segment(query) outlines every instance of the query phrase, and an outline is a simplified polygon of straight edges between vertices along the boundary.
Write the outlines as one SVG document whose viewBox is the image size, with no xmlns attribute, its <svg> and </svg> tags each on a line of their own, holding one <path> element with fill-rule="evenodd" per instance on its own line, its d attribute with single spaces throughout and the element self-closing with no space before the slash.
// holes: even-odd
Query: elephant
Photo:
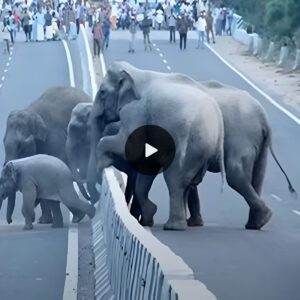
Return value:
<svg viewBox="0 0 300 300">
<path fill-rule="evenodd" d="M 96 147 L 96 156 L 98 179 L 101 183 L 101 174 L 104 169 L 112 165 L 116 166 L 115 156 L 125 160 L 124 148 L 128 137 L 135 129 L 145 125 L 156 125 L 165 129 L 172 137 L 176 146 L 175 158 L 169 168 L 163 172 L 164 177 L 169 191 L 170 207 L 170 216 L 163 229 L 172 230 L 185 230 L 187 226 L 185 205 L 187 201 L 189 187 L 200 183 L 212 162 L 216 162 L 216 164 L 221 171 L 222 178 L 224 179 L 224 155 L 223 151 L 224 129 L 222 114 L 218 105 L 214 99 L 194 85 L 188 77 L 180 83 L 174 81 L 170 74 L 140 70 L 125 62 L 120 61 L 114 63 L 109 67 L 95 98 L 94 107 L 97 111 L 96 118 L 105 120 L 106 124 L 120 121 L 120 128 L 117 134 L 109 136 L 102 136 Z M 145 222 L 152 219 L 157 207 L 137 189 L 135 195 L 140 207 Z M 147 136 L 146 130 L 143 134 Z M 137 182 L 134 186 L 139 186 Z"/>
<path fill-rule="evenodd" d="M 261 198 L 262 187 L 266 169 L 268 149 L 272 156 L 287 180 L 289 191 L 296 196 L 296 192 L 292 185 L 290 180 L 275 155 L 272 145 L 272 133 L 266 113 L 261 104 L 247 92 L 221 83 L 216 81 L 207 81 L 205 82 L 198 82 L 199 89 L 206 92 L 215 99 L 221 110 L 223 117 L 225 134 L 224 139 L 224 157 L 226 176 L 229 186 L 243 196 L 250 208 L 248 223 L 245 225 L 246 229 L 261 229 L 270 219 L 272 215 L 270 209 L 264 203 Z M 200 210 L 200 202 L 196 186 L 191 186 L 188 198 L 188 205 L 191 216 L 188 220 L 188 226 L 202 226 L 203 222 Z M 140 189 L 147 197 L 154 178 L 149 177 L 143 180 L 138 176 L 136 184 L 136 189 Z M 212 164 L 207 170 L 211 172 L 219 172 L 220 170 L 216 168 L 216 164 Z M 181 78 L 181 74 L 175 74 L 173 79 L 180 80 L 186 80 L 186 78 Z"/>
<path fill-rule="evenodd" d="M 68 126 L 67 130 L 66 151 L 68 164 L 74 176 L 79 178 L 81 180 L 86 179 L 87 173 L 87 168 L 89 159 L 90 151 L 90 132 L 88 122 L 90 114 L 92 107 L 92 103 L 78 103 L 72 111 L 71 117 Z"/>
<path fill-rule="evenodd" d="M 53 87 L 48 89 L 36 100 L 27 107 L 21 110 L 11 112 L 8 117 L 5 135 L 3 140 L 5 149 L 5 163 L 11 160 L 31 156 L 37 154 L 48 154 L 56 157 L 67 163 L 67 158 L 65 149 L 67 132 L 67 128 L 73 108 L 79 103 L 91 102 L 91 99 L 85 93 L 78 89 L 71 87 Z M 12 222 L 11 218 L 15 203 L 15 192 L 8 195 L 8 201 L 6 217 L 8 223 Z M 42 212 L 41 223 L 52 223 L 52 217 L 50 211 L 42 200 L 41 204 Z M 83 195 L 87 198 L 89 198 L 84 188 L 83 184 L 79 182 L 78 185 Z"/>
<path fill-rule="evenodd" d="M 4 199 L 13 191 L 20 191 L 23 195 L 23 200 L 22 213 L 25 219 L 25 224 L 24 229 L 33 229 L 32 223 L 34 219 L 34 206 L 42 200 L 48 202 L 53 213 L 53 227 L 63 227 L 63 220 L 59 205 L 60 201 L 69 208 L 76 217 L 72 220 L 78 222 L 87 214 L 92 219 L 95 214 L 95 210 L 94 206 L 87 202 L 80 199 L 75 190 L 73 184 L 73 177 L 69 168 L 63 161 L 55 157 L 43 154 L 39 154 L 24 158 L 8 161 L 5 165 L 2 171 L 0 181 L 0 208 Z"/>
</svg>

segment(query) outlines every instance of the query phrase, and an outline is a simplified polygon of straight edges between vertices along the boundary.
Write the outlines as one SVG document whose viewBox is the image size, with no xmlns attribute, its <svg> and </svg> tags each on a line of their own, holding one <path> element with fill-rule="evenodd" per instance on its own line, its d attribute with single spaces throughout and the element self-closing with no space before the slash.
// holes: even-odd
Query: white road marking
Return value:
<svg viewBox="0 0 300 300">
<path fill-rule="evenodd" d="M 74 70 L 73 65 L 69 48 L 66 41 L 64 40 L 62 40 L 63 45 L 65 50 L 67 59 L 69 72 L 70 84 L 71 87 L 75 87 L 75 85 Z"/>
<path fill-rule="evenodd" d="M 226 65 L 238 75 L 253 88 L 257 91 L 263 96 L 273 105 L 281 111 L 291 119 L 299 125 L 300 125 L 300 119 L 293 114 L 278 103 L 276 101 L 263 91 L 250 80 L 244 75 L 234 67 L 217 52 L 210 46 L 207 44 L 205 45 Z"/>
<path fill-rule="evenodd" d="M 5 80 L 5 76 L 2 76 L 1 80 L 4 81 Z"/>
<path fill-rule="evenodd" d="M 299 216 L 300 216 L 300 211 L 296 210 L 293 210 L 292 212 Z"/>
<path fill-rule="evenodd" d="M 10 53 L 11 57 L 13 54 L 11 51 Z"/>
<path fill-rule="evenodd" d="M 167 60 L 163 59 L 163 63 L 167 64 Z"/>
<path fill-rule="evenodd" d="M 168 64 L 167 69 L 170 70 L 171 70 L 171 68 Z"/>
<path fill-rule="evenodd" d="M 12 59 L 11 55 L 8 59 L 10 62 Z"/>
<path fill-rule="evenodd" d="M 275 199 L 280 202 L 283 201 L 281 198 L 274 194 L 271 194 L 271 197 Z"/>
<path fill-rule="evenodd" d="M 8 70 L 9 69 L 4 69 L 4 73 L 6 73 Z"/>
<path fill-rule="evenodd" d="M 153 43 L 153 46 L 156 47 L 156 43 Z"/>
<path fill-rule="evenodd" d="M 163 57 L 163 54 L 162 53 L 158 54 L 161 56 L 159 57 Z"/>
<path fill-rule="evenodd" d="M 8 68 L 10 64 L 8 61 L 6 65 Z"/>
<path fill-rule="evenodd" d="M 85 27 L 84 28 L 82 24 L 81 26 L 81 30 L 83 37 L 87 55 L 89 72 L 90 74 L 91 84 L 92 90 L 92 94 L 93 100 L 95 97 L 97 92 L 97 88 L 95 76 L 95 72 L 94 72 L 92 56 L 91 51 L 89 45 L 88 39 L 86 34 Z"/>
<path fill-rule="evenodd" d="M 100 58 L 102 71 L 103 77 L 106 75 L 107 70 L 106 69 L 106 65 L 104 59 L 103 53 L 100 53 Z"/>
<path fill-rule="evenodd" d="M 78 272 L 78 224 L 71 224 L 72 215 L 73 214 L 69 213 L 70 221 L 68 232 L 68 242 L 67 257 L 66 272 L 64 290 L 63 296 L 63 300 L 77 300 L 77 294 Z M 69 74 L 70 86 L 75 87 L 74 70 L 71 56 L 69 48 L 65 40 L 62 40 L 66 54 L 67 59 L 68 63 Z"/>
<path fill-rule="evenodd" d="M 160 49 L 158 48 L 155 49 L 158 51 L 160 51 Z"/>
</svg>

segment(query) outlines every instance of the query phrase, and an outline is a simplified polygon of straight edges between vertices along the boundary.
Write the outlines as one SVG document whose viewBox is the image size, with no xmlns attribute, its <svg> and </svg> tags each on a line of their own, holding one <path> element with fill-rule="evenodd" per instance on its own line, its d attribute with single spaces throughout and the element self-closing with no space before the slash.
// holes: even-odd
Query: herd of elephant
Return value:
<svg viewBox="0 0 300 300">
<path fill-rule="evenodd" d="M 125 152 L 125 144 L 130 134 L 136 129 L 146 125 L 156 125 L 165 129 L 172 137 L 175 143 L 176 150 L 173 162 L 163 173 L 169 192 L 170 207 L 169 218 L 163 229 L 170 230 L 184 230 L 188 226 L 203 226 L 197 187 L 202 181 L 206 172 L 220 172 L 224 181 L 245 199 L 249 207 L 249 217 L 245 227 L 249 229 L 260 229 L 270 220 L 272 213 L 261 197 L 263 181 L 266 169 L 267 157 L 269 150 L 286 179 L 291 193 L 296 193 L 286 173 L 273 152 L 271 130 L 265 110 L 258 101 L 245 91 L 231 87 L 215 81 L 198 82 L 183 74 L 171 73 L 162 73 L 138 69 L 123 61 L 116 61 L 109 67 L 93 102 L 83 91 L 70 87 L 55 87 L 49 89 L 25 109 L 11 112 L 8 118 L 4 139 L 5 161 L 0 180 L 0 208 L 4 199 L 8 198 L 6 217 L 8 223 L 12 223 L 12 214 L 14 210 L 17 190 L 23 192 L 23 203 L 22 212 L 25 218 L 25 229 L 31 229 L 34 218 L 34 207 L 40 203 L 42 214 L 39 223 L 53 223 L 53 227 L 61 227 L 63 223 L 59 202 L 64 203 L 74 215 L 73 221 L 78 222 L 87 214 L 92 218 L 95 213 L 94 205 L 100 197 L 96 184 L 101 184 L 103 170 L 111 165 L 128 175 L 125 197 L 132 214 L 143 226 L 152 226 L 157 207 L 149 198 L 149 192 L 156 175 L 151 176 L 140 173 L 133 169 L 126 159 Z M 79 198 L 73 187 L 73 180 L 76 182 L 82 194 L 90 203 Z M 190 213 L 187 220 L 187 205 Z"/>
</svg>

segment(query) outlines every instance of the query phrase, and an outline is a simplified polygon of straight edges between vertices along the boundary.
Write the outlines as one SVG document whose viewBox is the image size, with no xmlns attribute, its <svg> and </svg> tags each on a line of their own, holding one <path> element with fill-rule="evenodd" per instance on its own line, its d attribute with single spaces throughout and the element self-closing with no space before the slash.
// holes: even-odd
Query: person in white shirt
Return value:
<svg viewBox="0 0 300 300">
<path fill-rule="evenodd" d="M 198 33 L 198 42 L 197 49 L 201 47 L 203 50 L 204 46 L 204 41 L 205 33 L 207 25 L 206 23 L 204 11 L 202 11 L 199 16 L 197 21 L 195 25 L 196 25 L 196 29 Z"/>
</svg>

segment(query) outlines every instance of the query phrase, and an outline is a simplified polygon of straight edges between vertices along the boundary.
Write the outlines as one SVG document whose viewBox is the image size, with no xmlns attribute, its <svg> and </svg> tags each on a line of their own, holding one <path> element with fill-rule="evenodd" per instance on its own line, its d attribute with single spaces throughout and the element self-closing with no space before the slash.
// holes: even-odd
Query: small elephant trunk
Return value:
<svg viewBox="0 0 300 300">
<path fill-rule="evenodd" d="M 12 216 L 15 206 L 16 193 L 15 191 L 11 193 L 10 193 L 8 197 L 8 202 L 7 206 L 6 219 L 8 224 L 12 223 Z"/>
</svg>

